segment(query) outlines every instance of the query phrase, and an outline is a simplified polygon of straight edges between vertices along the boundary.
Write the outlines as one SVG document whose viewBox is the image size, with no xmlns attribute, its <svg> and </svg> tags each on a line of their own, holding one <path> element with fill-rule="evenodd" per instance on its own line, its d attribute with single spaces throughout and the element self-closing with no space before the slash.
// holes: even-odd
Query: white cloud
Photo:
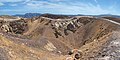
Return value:
<svg viewBox="0 0 120 60">
<path fill-rule="evenodd" d="M 50 13 L 48 12 L 52 13 L 51 12 L 55 13 L 59 13 L 63 14 L 61 13 L 66 14 L 103 14 L 104 13 L 105 14 L 110 13 L 114 13 L 115 11 L 111 9 L 108 8 L 112 6 L 107 6 L 109 7 L 105 9 L 100 6 L 102 5 L 99 5 L 97 0 L 93 0 L 98 4 L 96 5 L 91 4 L 93 3 L 87 3 L 75 2 L 77 3 L 73 2 L 69 2 L 69 4 L 65 2 L 63 3 L 64 2 L 60 3 L 56 3 L 44 1 L 42 0 L 43 1 L 39 0 L 24 0 L 26 1 L 22 0 L 17 0 L 16 2 L 18 2 L 22 1 L 24 3 L 20 3 L 24 5 L 20 11 L 21 13 L 21 11 L 25 12 L 26 11 L 31 12 L 36 11 L 34 12 L 43 11 L 41 13 L 47 12 Z M 14 0 L 6 0 L 3 2 L 9 2 L 7 1 L 12 2 L 14 1 L 15 2 Z M 50 0 L 53 1 L 64 1 L 62 0 Z M 11 4 L 11 6 L 15 6 L 18 4 Z M 13 11 L 11 10 L 3 10 L 6 11 Z M 2 1 L 4 0 L 0 0 L 0 2 Z"/>
<path fill-rule="evenodd" d="M 33 0 L 26 0 L 22 3 L 25 4 L 29 2 Z"/>
<path fill-rule="evenodd" d="M 93 0 L 97 3 L 99 2 L 97 0 Z"/>
<path fill-rule="evenodd" d="M 101 5 L 94 5 L 90 3 L 88 4 L 83 5 L 86 7 L 82 8 L 86 13 L 95 14 L 104 14 L 112 12 L 115 12 L 113 10 L 109 10 L 109 8 L 104 9 L 101 7 L 99 6 Z"/>
<path fill-rule="evenodd" d="M 0 2 L 20 2 L 25 0 L 0 0 Z"/>
<path fill-rule="evenodd" d="M 10 6 L 17 6 L 17 4 L 10 4 Z"/>
<path fill-rule="evenodd" d="M 101 8 L 100 5 L 96 4 L 98 5 L 94 5 L 91 3 L 85 3 L 87 4 L 83 3 L 79 3 L 79 2 L 75 4 L 73 3 L 69 4 L 61 3 L 56 4 L 58 3 L 52 3 L 44 1 L 32 1 L 28 3 L 27 2 L 27 6 L 32 9 L 36 9 L 34 8 L 39 9 L 52 8 L 54 8 L 52 9 L 62 13 L 73 13 L 77 14 L 81 13 L 86 14 L 100 14 L 114 12 L 113 10 L 110 10 L 106 8 L 106 9 Z M 49 10 L 48 9 L 48 11 L 49 11 Z"/>
<path fill-rule="evenodd" d="M 0 6 L 3 6 L 4 4 L 0 2 Z"/>
<path fill-rule="evenodd" d="M 0 11 L 5 12 L 16 11 L 22 11 L 20 10 L 15 10 L 11 9 L 13 10 L 9 9 L 2 9 L 4 10 L 0 10 Z"/>
<path fill-rule="evenodd" d="M 34 8 L 39 9 L 52 8 L 54 9 L 52 10 L 57 10 L 58 12 L 65 13 L 78 13 L 89 14 L 87 13 L 92 14 L 99 14 L 106 13 L 115 12 L 113 10 L 109 10 L 109 8 L 103 9 L 99 4 L 95 5 L 91 4 L 93 3 L 88 3 L 84 4 L 86 3 L 81 3 L 79 2 L 75 4 L 76 3 L 65 4 L 67 3 L 54 3 L 43 1 L 32 1 L 28 3 L 27 2 L 27 7 L 31 8 L 32 9 L 36 9 Z M 96 0 L 94 1 L 98 2 Z"/>
<path fill-rule="evenodd" d="M 47 1 L 31 1 L 26 4 L 27 6 L 32 8 L 33 6 L 33 8 L 44 7 L 50 8 L 55 6 L 58 5 L 58 4 L 46 2 Z"/>
<path fill-rule="evenodd" d="M 53 1 L 64 1 L 62 0 L 50 0 Z"/>
</svg>

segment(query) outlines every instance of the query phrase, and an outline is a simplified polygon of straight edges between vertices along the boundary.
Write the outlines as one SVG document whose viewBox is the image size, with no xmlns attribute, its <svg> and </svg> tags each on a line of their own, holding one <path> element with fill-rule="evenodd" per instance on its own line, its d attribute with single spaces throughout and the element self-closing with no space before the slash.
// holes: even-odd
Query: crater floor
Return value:
<svg viewBox="0 0 120 60">
<path fill-rule="evenodd" d="M 46 15 L 44 16 L 34 17 L 29 19 L 19 18 L 6 18 L 7 20 L 1 18 L 0 16 L 0 60 L 75 60 L 73 59 L 80 60 L 119 60 L 120 58 L 119 47 L 120 49 L 120 43 L 119 39 L 120 35 L 120 28 L 119 18 L 105 17 L 100 18 L 96 17 L 88 16 L 72 16 L 74 17 L 60 16 L 63 18 L 61 18 L 58 16 L 51 16 L 47 17 Z"/>
</svg>

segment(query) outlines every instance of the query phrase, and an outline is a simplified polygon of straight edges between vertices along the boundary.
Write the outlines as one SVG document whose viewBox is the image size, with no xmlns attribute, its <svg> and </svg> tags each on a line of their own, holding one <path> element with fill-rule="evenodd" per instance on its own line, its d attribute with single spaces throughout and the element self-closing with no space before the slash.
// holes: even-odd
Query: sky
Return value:
<svg viewBox="0 0 120 60">
<path fill-rule="evenodd" d="M 0 15 L 13 15 L 18 14 L 33 13 L 40 13 L 45 14 L 43 13 L 59 14 L 63 14 L 68 15 L 66 14 L 70 15 L 68 14 L 74 15 L 79 14 L 92 15 L 107 14 L 120 15 L 120 0 L 0 0 Z"/>
</svg>

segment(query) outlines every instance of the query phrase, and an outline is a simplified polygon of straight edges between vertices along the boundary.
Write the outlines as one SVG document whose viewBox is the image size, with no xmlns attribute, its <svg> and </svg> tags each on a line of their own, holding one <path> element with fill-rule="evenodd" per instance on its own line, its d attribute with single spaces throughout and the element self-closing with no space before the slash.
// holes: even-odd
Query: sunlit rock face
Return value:
<svg viewBox="0 0 120 60">
<path fill-rule="evenodd" d="M 119 23 L 118 18 L 113 18 L 111 19 L 110 17 L 106 18 L 106 17 L 101 18 L 89 16 L 74 16 L 70 17 L 66 16 L 62 16 L 56 15 L 58 16 L 51 15 L 53 16 L 48 15 L 44 15 L 44 16 L 35 17 L 27 19 L 23 18 L 15 18 L 11 20 L 8 19 L 12 19 L 7 17 L 6 16 L 7 20 L 0 20 L 0 59 L 7 60 L 16 60 L 14 59 L 21 60 L 41 60 L 39 59 L 46 60 L 65 60 L 69 58 L 72 59 L 90 60 L 93 59 L 93 60 L 100 59 L 118 59 L 120 58 L 115 58 L 119 56 L 119 29 Z M 117 51 L 117 53 L 112 51 L 112 49 L 116 48 L 115 49 L 114 51 Z"/>
</svg>

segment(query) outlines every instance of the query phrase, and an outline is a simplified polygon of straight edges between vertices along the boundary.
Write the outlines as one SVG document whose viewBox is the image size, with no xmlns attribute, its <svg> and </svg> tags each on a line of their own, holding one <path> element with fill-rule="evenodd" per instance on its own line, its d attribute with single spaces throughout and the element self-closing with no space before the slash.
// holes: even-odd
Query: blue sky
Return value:
<svg viewBox="0 0 120 60">
<path fill-rule="evenodd" d="M 45 13 L 60 14 L 81 14 L 92 15 L 105 14 L 109 14 L 120 15 L 120 0 L 0 0 L 0 15 L 4 15 L 8 14 L 11 15 L 18 14 L 33 13 Z"/>
</svg>

